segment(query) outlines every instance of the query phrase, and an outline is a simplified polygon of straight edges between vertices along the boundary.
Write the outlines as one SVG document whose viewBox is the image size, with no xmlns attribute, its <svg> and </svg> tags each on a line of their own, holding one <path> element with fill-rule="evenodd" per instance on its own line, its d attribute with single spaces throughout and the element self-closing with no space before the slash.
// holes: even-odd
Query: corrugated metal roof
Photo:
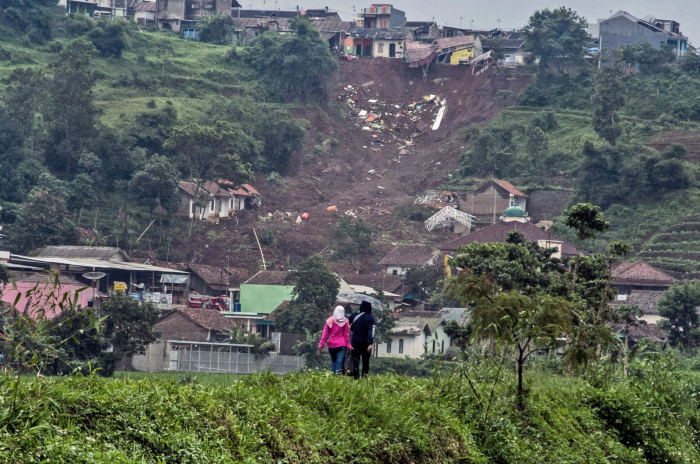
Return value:
<svg viewBox="0 0 700 464">
<path fill-rule="evenodd" d="M 131 271 L 137 271 L 158 272 L 188 274 L 186 272 L 168 268 L 130 262 L 113 262 L 101 259 L 79 258 L 72 259 L 62 258 L 44 258 L 38 257 L 34 258 L 16 255 L 12 255 L 24 261 L 29 262 L 52 264 L 57 264 L 69 266 L 80 267 L 90 269 L 115 269 Z"/>
<path fill-rule="evenodd" d="M 343 21 L 324 19 L 314 19 L 313 23 L 317 30 L 322 33 L 327 32 L 332 32 L 337 33 L 342 31 L 346 31 L 353 27 L 355 23 L 353 22 Z"/>
<path fill-rule="evenodd" d="M 106 260 L 112 259 L 116 254 L 128 259 L 128 257 L 120 248 L 114 247 L 102 247 L 80 246 L 48 246 L 37 255 L 38 258 L 88 258 Z"/>
<path fill-rule="evenodd" d="M 419 42 L 408 42 L 406 45 L 407 60 L 410 67 L 414 67 L 423 66 L 433 61 L 437 55 L 437 47 L 434 43 L 430 44 L 427 44 Z"/>
</svg>

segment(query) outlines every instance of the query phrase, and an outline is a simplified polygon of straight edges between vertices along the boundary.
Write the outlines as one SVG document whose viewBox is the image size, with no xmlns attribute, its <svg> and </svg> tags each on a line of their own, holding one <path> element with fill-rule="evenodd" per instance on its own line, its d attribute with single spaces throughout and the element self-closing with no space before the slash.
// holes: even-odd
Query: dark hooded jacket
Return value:
<svg viewBox="0 0 700 464">
<path fill-rule="evenodd" d="M 357 343 L 371 345 L 374 343 L 375 326 L 376 322 L 372 314 L 372 305 L 368 302 L 362 302 L 360 306 L 359 311 L 354 313 L 348 318 L 351 323 L 351 344 L 356 344 Z"/>
</svg>

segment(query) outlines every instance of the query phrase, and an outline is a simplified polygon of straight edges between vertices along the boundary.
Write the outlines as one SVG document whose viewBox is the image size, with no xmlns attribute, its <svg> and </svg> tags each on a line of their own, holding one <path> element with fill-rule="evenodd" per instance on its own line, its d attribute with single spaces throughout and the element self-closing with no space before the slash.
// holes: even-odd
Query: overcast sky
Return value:
<svg viewBox="0 0 700 464">
<path fill-rule="evenodd" d="M 519 28 L 526 24 L 529 17 L 535 10 L 547 8 L 556 8 L 564 5 L 575 10 L 590 22 L 610 16 L 610 11 L 624 10 L 639 18 L 651 15 L 663 19 L 672 19 L 681 23 L 681 32 L 690 38 L 691 42 L 697 46 L 700 42 L 700 6 L 696 0 L 666 0 L 662 1 L 640 0 L 569 0 L 565 2 L 542 0 L 409 0 L 393 1 L 396 8 L 406 11 L 408 20 L 430 20 L 434 17 L 440 26 L 446 25 L 460 27 L 460 16 L 462 27 L 469 27 L 472 20 L 474 28 L 487 29 L 498 27 L 500 18 L 500 28 Z M 275 9 L 275 4 L 280 9 L 309 8 L 322 8 L 326 6 L 339 12 L 345 21 L 353 17 L 353 6 L 358 10 L 371 4 L 372 0 L 278 0 L 240 0 L 244 8 Z"/>
</svg>

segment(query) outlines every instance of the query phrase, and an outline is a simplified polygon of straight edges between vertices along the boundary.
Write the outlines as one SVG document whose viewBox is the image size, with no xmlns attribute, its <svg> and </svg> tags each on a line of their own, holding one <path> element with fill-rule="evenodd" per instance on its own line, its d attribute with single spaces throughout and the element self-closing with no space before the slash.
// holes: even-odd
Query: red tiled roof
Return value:
<svg viewBox="0 0 700 464">
<path fill-rule="evenodd" d="M 243 196 L 250 197 L 251 195 L 250 193 L 246 191 L 241 188 L 237 188 L 239 189 L 228 189 L 231 194 L 235 196 Z"/>
<path fill-rule="evenodd" d="M 524 197 L 528 197 L 529 196 L 518 189 L 509 182 L 497 179 L 492 179 L 493 182 L 505 189 L 510 193 L 516 196 Z"/>
<path fill-rule="evenodd" d="M 573 245 L 536 226 L 529 222 L 522 223 L 515 221 L 508 222 L 502 221 L 479 230 L 446 243 L 440 247 L 440 251 L 451 252 L 456 251 L 459 247 L 473 243 L 505 243 L 509 231 L 516 230 L 522 233 L 528 242 L 537 242 L 540 240 L 548 240 L 562 242 L 562 254 L 565 259 L 576 255 L 576 247 Z M 589 253 L 582 251 L 583 256 Z"/>
<path fill-rule="evenodd" d="M 643 261 L 638 261 L 631 263 L 621 263 L 612 270 L 612 274 L 615 279 L 613 284 L 622 285 L 646 286 L 669 287 L 673 284 L 673 278 Z"/>
<path fill-rule="evenodd" d="M 427 246 L 405 245 L 401 245 L 394 248 L 386 257 L 381 260 L 378 264 L 384 266 L 396 265 L 415 266 L 422 266 L 430 263 L 436 255 L 435 248 Z"/>
<path fill-rule="evenodd" d="M 156 11 L 156 2 L 144 2 L 139 4 L 135 6 L 135 11 L 144 12 L 151 12 L 155 13 Z"/>
<path fill-rule="evenodd" d="M 195 323 L 208 330 L 213 331 L 231 330 L 233 324 L 232 320 L 225 317 L 219 311 L 207 309 L 185 308 L 177 308 L 177 311 Z"/>
<path fill-rule="evenodd" d="M 260 193 L 253 187 L 249 184 L 243 184 L 242 187 L 254 195 L 260 195 Z"/>
</svg>

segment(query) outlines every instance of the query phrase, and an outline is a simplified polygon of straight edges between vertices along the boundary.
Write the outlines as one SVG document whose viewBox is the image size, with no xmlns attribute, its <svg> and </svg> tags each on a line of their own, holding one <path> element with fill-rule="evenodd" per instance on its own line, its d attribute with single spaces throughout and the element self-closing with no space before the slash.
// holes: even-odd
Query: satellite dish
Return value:
<svg viewBox="0 0 700 464">
<path fill-rule="evenodd" d="M 106 274 L 102 272 L 89 272 L 82 274 L 82 278 L 83 277 L 89 280 L 98 280 L 106 276 Z"/>
</svg>

